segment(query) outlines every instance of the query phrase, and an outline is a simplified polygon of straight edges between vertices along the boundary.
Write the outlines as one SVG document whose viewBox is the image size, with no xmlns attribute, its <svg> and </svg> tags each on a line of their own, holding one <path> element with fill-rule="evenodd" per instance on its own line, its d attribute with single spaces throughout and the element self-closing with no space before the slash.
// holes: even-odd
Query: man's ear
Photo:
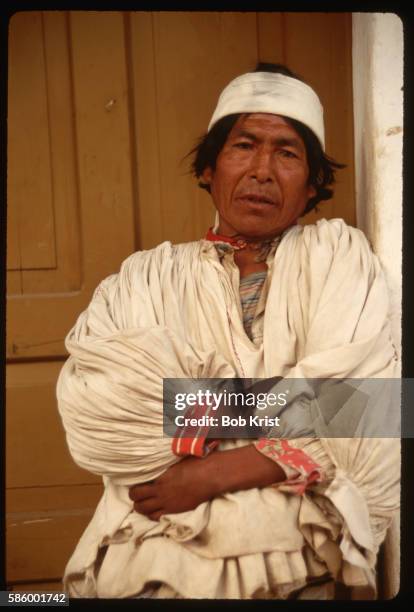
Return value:
<svg viewBox="0 0 414 612">
<path fill-rule="evenodd" d="M 209 166 L 203 170 L 203 171 L 200 178 L 201 178 L 204 184 L 210 185 L 211 182 L 213 177 L 213 171 L 211 167 Z"/>
</svg>

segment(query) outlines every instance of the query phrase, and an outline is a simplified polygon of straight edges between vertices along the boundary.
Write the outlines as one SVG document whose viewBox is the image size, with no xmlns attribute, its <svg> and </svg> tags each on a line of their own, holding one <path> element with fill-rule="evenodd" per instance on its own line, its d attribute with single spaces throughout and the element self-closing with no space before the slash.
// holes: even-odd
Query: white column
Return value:
<svg viewBox="0 0 414 612">
<path fill-rule="evenodd" d="M 403 118 L 403 27 L 399 17 L 391 13 L 353 13 L 353 71 L 356 181 L 357 223 L 369 239 L 384 268 L 390 292 L 392 333 L 397 351 L 401 355 L 402 245 L 402 140 Z M 385 563 L 385 575 L 378 577 L 384 584 L 386 597 L 391 597 L 398 592 L 400 569 L 400 518 L 398 514 L 390 529 L 384 545 Z"/>
<path fill-rule="evenodd" d="M 397 350 L 400 355 L 401 333 L 402 195 L 403 66 L 403 27 L 399 17 L 391 13 L 353 13 L 353 69 L 357 223 L 368 237 L 384 268 L 390 288 L 392 328 Z"/>
</svg>

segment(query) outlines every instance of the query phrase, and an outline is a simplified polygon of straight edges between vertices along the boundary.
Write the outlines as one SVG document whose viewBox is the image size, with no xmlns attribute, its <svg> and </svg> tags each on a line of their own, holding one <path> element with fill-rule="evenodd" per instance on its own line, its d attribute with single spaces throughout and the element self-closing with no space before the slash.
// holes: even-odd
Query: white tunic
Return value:
<svg viewBox="0 0 414 612">
<path fill-rule="evenodd" d="M 171 439 L 162 434 L 162 378 L 284 377 L 289 378 L 392 378 L 395 374 L 395 352 L 389 331 L 387 289 L 381 269 L 363 234 L 338 219 L 304 227 L 295 226 L 285 233 L 274 258 L 268 261 L 270 282 L 263 324 L 263 343 L 253 344 L 244 331 L 238 294 L 239 273 L 231 257 L 220 263 L 214 244 L 205 240 L 174 246 L 167 241 L 153 250 L 135 253 L 124 262 L 119 274 L 105 279 L 65 340 L 70 356 L 62 370 L 57 387 L 58 403 L 72 456 L 80 466 L 103 477 L 105 492 L 66 569 L 63 583 L 72 597 L 134 597 L 154 581 L 165 586 L 165 593 L 187 598 L 220 598 L 285 597 L 312 577 L 328 574 L 350 586 L 367 585 L 374 591 L 376 553 L 399 503 L 399 441 L 391 438 L 294 438 L 289 444 L 302 448 L 325 469 L 326 481 L 313 486 L 302 496 L 294 495 L 282 485 L 223 495 L 188 512 L 163 516 L 157 523 L 135 512 L 127 491 L 130 485 L 154 479 L 179 459 L 171 452 Z M 222 441 L 221 450 L 249 442 Z M 106 553 L 101 564 L 99 550 Z"/>
</svg>

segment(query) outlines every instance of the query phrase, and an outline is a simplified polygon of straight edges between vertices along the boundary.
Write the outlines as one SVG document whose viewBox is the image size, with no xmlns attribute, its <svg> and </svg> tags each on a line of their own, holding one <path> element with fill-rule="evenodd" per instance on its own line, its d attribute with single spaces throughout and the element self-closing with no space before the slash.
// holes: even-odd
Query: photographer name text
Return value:
<svg viewBox="0 0 414 612">
<path fill-rule="evenodd" d="M 227 415 L 223 415 L 219 417 L 204 415 L 198 418 L 192 417 L 186 417 L 183 415 L 177 415 L 174 420 L 177 427 L 237 427 L 246 426 L 271 427 L 280 426 L 280 417 L 273 417 L 253 415 L 246 417 L 239 416 L 235 417 L 231 417 Z"/>
</svg>

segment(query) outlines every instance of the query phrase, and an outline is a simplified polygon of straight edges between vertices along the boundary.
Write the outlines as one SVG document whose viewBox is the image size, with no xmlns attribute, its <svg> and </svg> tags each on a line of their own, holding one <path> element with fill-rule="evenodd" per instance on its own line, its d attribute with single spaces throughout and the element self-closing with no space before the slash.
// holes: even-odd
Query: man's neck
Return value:
<svg viewBox="0 0 414 612">
<path fill-rule="evenodd" d="M 244 278 L 244 277 L 254 273 L 267 270 L 267 265 L 265 261 L 257 262 L 257 251 L 246 248 L 241 250 L 234 250 L 234 263 L 238 266 L 240 273 L 240 278 Z"/>
<path fill-rule="evenodd" d="M 267 270 L 266 259 L 273 245 L 281 238 L 279 236 L 269 237 L 246 237 L 240 234 L 227 235 L 230 233 L 225 231 L 221 233 L 221 225 L 214 231 L 209 230 L 206 237 L 210 240 L 214 240 L 218 239 L 231 244 L 234 248 L 234 260 L 240 271 L 240 279 L 253 273 Z"/>
</svg>

